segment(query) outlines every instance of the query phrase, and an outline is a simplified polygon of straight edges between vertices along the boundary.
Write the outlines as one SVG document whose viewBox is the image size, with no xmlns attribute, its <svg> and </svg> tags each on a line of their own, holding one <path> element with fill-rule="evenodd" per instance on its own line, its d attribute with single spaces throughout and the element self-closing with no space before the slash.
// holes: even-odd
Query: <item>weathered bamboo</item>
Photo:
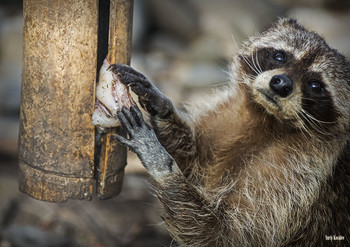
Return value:
<svg viewBox="0 0 350 247">
<path fill-rule="evenodd" d="M 91 199 L 93 188 L 94 160 L 94 127 L 91 123 L 91 116 L 94 109 L 96 70 L 98 13 L 98 0 L 46 0 L 42 1 L 30 0 L 24 0 L 24 41 L 22 86 L 20 116 L 19 151 L 19 184 L 20 190 L 37 199 L 46 201 L 61 202 L 70 199 Z"/>
<path fill-rule="evenodd" d="M 100 199 L 106 199 L 114 196 L 120 193 L 122 187 L 122 183 L 124 175 L 124 168 L 126 164 L 126 148 L 118 144 L 115 140 L 111 140 L 112 135 L 117 132 L 121 133 L 122 129 L 118 128 L 112 130 L 108 133 L 102 136 L 102 146 L 99 163 L 98 192 Z M 133 0 L 110 0 L 110 7 L 109 29 L 108 50 L 108 59 L 111 64 L 117 63 L 130 64 L 131 50 L 132 19 L 133 9 Z"/>
</svg>

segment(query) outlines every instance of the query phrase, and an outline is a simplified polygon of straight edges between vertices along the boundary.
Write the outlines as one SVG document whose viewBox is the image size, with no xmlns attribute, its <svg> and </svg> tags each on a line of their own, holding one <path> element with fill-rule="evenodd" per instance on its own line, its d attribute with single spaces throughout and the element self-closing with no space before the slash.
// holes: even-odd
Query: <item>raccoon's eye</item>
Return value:
<svg viewBox="0 0 350 247">
<path fill-rule="evenodd" d="M 273 57 L 274 57 L 275 60 L 281 62 L 285 62 L 286 60 L 286 55 L 282 52 L 276 52 Z"/>
<path fill-rule="evenodd" d="M 325 90 L 325 88 L 324 84 L 320 81 L 312 81 L 308 83 L 310 84 L 309 85 L 312 91 L 313 92 L 318 94 L 322 94 Z"/>
</svg>

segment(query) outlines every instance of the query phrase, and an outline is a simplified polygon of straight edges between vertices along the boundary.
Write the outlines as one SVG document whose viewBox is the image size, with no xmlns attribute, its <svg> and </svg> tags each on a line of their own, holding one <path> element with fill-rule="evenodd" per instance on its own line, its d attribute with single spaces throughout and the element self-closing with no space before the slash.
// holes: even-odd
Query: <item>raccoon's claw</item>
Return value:
<svg viewBox="0 0 350 247">
<path fill-rule="evenodd" d="M 128 131 L 129 139 L 119 135 L 114 135 L 114 138 L 123 145 L 127 146 L 129 148 L 138 155 L 143 164 L 152 176 L 158 177 L 161 175 L 167 174 L 173 171 L 173 166 L 175 162 L 171 156 L 159 142 L 152 128 L 150 128 L 144 120 L 140 111 L 136 106 L 132 106 L 130 109 L 123 107 L 122 111 L 118 113 L 118 117 L 123 127 Z"/>
<path fill-rule="evenodd" d="M 165 97 L 144 75 L 138 72 L 129 66 L 121 64 L 115 64 L 110 66 L 110 70 L 112 70 L 115 74 L 119 76 L 120 81 L 127 86 L 129 86 L 134 93 L 138 95 L 141 106 L 149 113 L 153 116 L 158 116 L 164 118 L 168 116 L 173 110 L 173 106 L 170 100 Z"/>
<path fill-rule="evenodd" d="M 118 118 L 122 125 L 122 126 L 127 132 L 130 138 L 128 139 L 119 135 L 114 136 L 120 143 L 128 147 L 135 152 L 136 152 L 142 144 L 142 140 L 150 137 L 151 135 L 147 132 L 152 132 L 152 130 L 145 122 L 140 111 L 136 106 L 131 106 L 130 110 L 124 106 L 121 111 L 117 114 Z M 147 140 L 150 141 L 152 140 Z"/>
<path fill-rule="evenodd" d="M 118 75 L 119 74 L 121 75 L 126 73 L 134 75 L 142 79 L 147 80 L 147 78 L 141 73 L 137 71 L 131 67 L 130 66 L 118 63 L 111 65 L 109 69 L 114 72 L 114 73 Z"/>
</svg>

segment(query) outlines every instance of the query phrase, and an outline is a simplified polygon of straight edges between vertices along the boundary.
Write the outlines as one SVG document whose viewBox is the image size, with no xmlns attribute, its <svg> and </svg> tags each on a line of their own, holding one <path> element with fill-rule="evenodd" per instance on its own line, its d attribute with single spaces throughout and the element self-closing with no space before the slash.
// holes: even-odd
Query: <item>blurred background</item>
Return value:
<svg viewBox="0 0 350 247">
<path fill-rule="evenodd" d="M 226 71 L 229 56 L 237 50 L 233 39 L 239 44 L 249 36 L 270 26 L 278 17 L 283 16 L 296 18 L 307 27 L 320 33 L 332 47 L 336 48 L 349 58 L 350 54 L 350 0 L 166 0 L 134 0 L 134 13 L 132 66 L 143 73 L 161 89 L 176 105 L 200 96 L 226 83 L 228 77 Z M 23 19 L 22 14 L 22 0 L 1 0 L 0 5 L 0 247 L 17 246 L 92 246 L 96 247 L 113 246 L 148 247 L 167 246 L 171 245 L 171 240 L 164 230 L 156 199 L 152 196 L 143 167 L 134 154 L 129 154 L 123 190 L 120 196 L 106 201 L 100 201 L 96 198 L 91 201 L 71 201 L 61 204 L 56 204 L 36 201 L 18 191 L 17 172 L 17 146 L 21 80 L 22 38 Z"/>
</svg>

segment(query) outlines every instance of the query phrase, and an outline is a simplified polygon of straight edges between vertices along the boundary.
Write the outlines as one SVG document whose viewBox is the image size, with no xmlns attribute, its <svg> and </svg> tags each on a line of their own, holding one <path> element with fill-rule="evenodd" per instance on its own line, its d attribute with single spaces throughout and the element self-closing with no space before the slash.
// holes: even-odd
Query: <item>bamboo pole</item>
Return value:
<svg viewBox="0 0 350 247">
<path fill-rule="evenodd" d="M 93 191 L 94 157 L 94 127 L 91 123 L 91 116 L 94 109 L 96 70 L 98 13 L 98 0 L 24 0 L 24 42 L 22 84 L 20 115 L 19 152 L 19 189 L 36 199 L 55 202 L 61 202 L 70 199 L 91 199 Z"/>
<path fill-rule="evenodd" d="M 117 130 L 121 134 L 121 129 L 112 130 L 102 137 L 102 149 L 96 171 L 94 169 L 94 154 L 95 148 L 94 127 L 91 123 L 91 117 L 95 100 L 95 86 L 97 58 L 98 1 L 72 0 L 46 1 L 24 0 L 24 37 L 23 70 L 20 117 L 19 150 L 19 184 L 20 190 L 37 199 L 55 202 L 61 202 L 70 199 L 92 199 L 94 177 L 97 173 L 97 193 L 101 199 L 106 199 L 119 194 L 122 184 L 126 162 L 126 149 L 110 139 Z M 108 60 L 112 63 L 130 64 L 132 15 L 133 5 L 133 0 L 110 0 Z"/>
<path fill-rule="evenodd" d="M 122 129 L 118 128 L 110 131 L 102 136 L 102 146 L 98 168 L 99 172 L 98 179 L 97 188 L 100 199 L 108 199 L 120 193 L 122 187 L 122 183 L 124 175 L 124 168 L 126 164 L 126 148 L 117 143 L 115 140 L 111 140 L 111 136 L 117 132 L 121 133 Z M 117 63 L 130 64 L 131 50 L 132 21 L 133 7 L 133 0 L 110 0 L 110 7 L 109 29 L 108 50 L 108 59 L 111 64 Z"/>
</svg>

